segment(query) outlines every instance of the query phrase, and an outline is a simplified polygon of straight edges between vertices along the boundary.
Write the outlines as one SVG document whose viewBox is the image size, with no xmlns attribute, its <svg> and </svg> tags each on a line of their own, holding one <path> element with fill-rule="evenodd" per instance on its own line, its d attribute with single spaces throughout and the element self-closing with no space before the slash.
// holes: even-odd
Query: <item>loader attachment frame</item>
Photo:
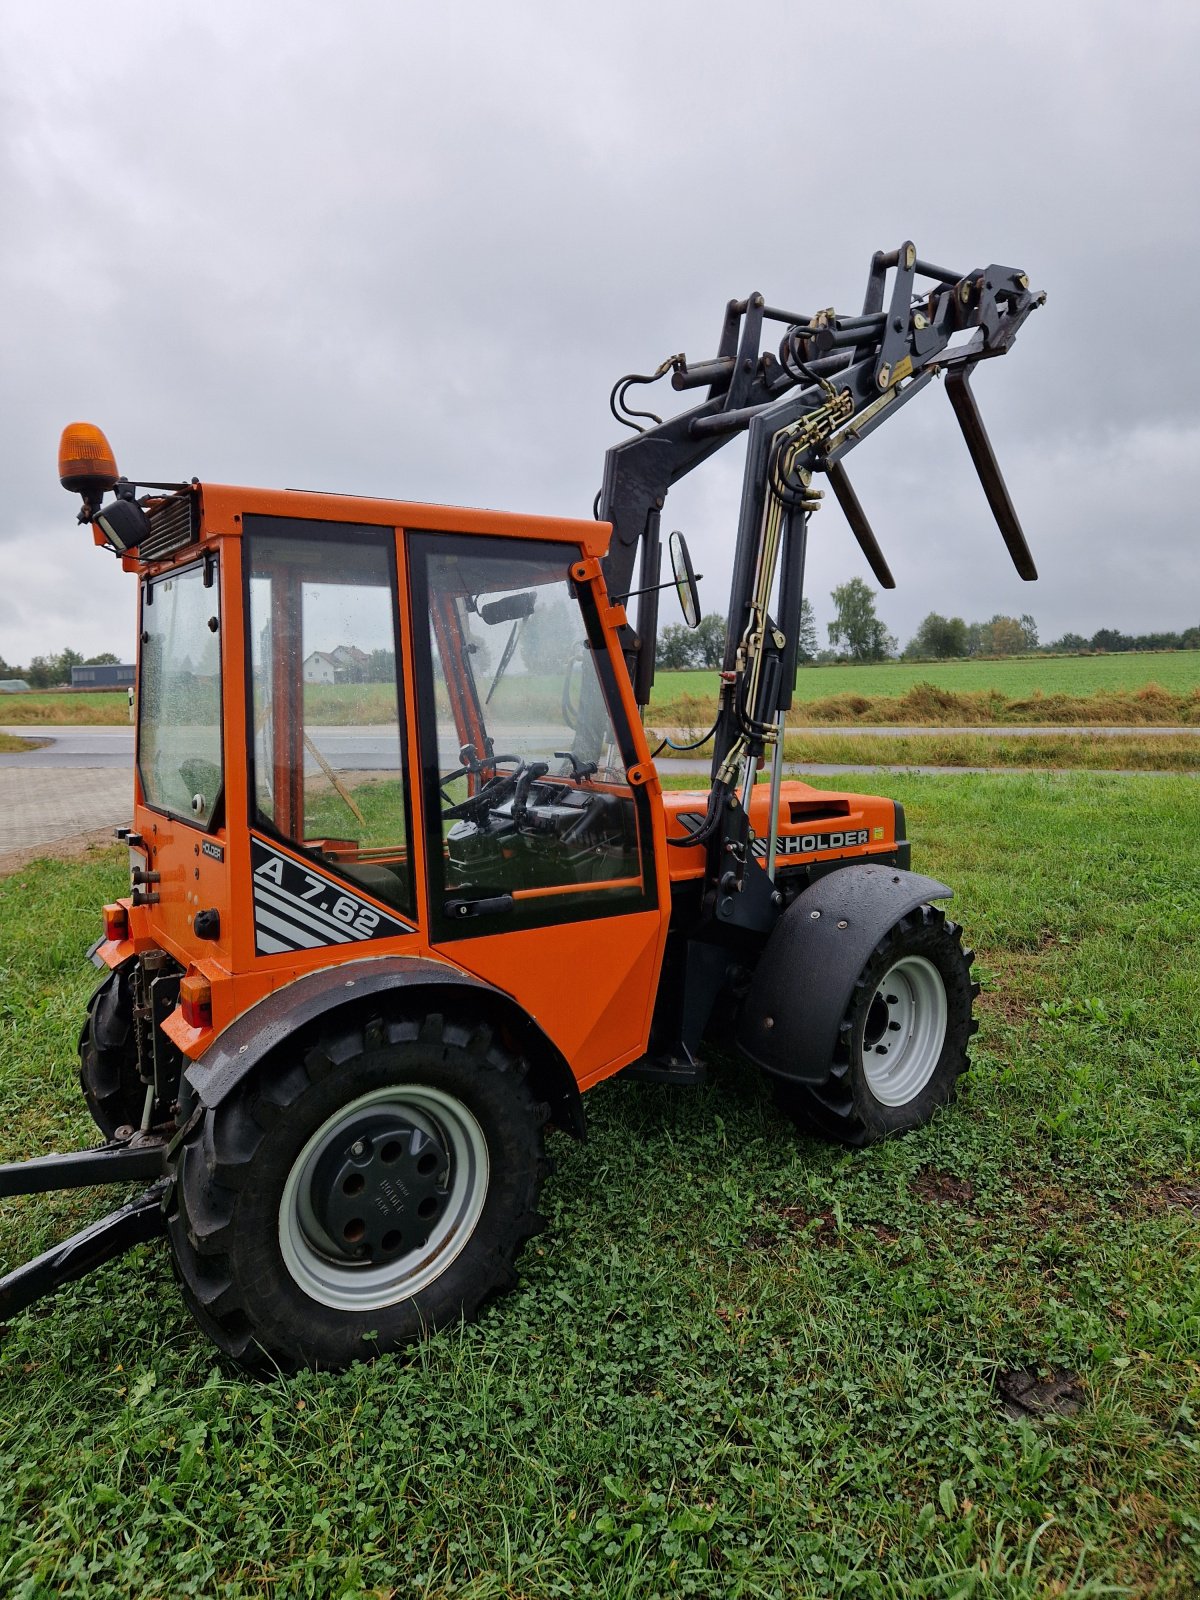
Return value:
<svg viewBox="0 0 1200 1600">
<path fill-rule="evenodd" d="M 712 784 L 705 823 L 678 846 L 707 848 L 706 916 L 760 933 L 769 931 L 783 906 L 771 878 L 754 870 L 747 808 L 756 771 L 770 750 L 773 762 L 768 864 L 773 867 L 784 715 L 793 696 L 808 521 L 823 497 L 813 478 L 825 473 L 865 559 L 883 588 L 896 582 L 844 467 L 845 456 L 940 375 L 1000 532 L 1020 577 L 1035 580 L 1036 568 L 969 383 L 976 365 L 1007 352 L 1028 315 L 1045 301 L 1021 270 L 997 264 L 960 274 L 919 258 L 911 240 L 894 250 L 873 255 L 861 315 L 840 315 L 831 308 L 804 315 L 768 305 L 760 293 L 727 305 L 716 357 L 690 364 L 684 354 L 668 357 L 653 374 L 626 374 L 614 388 L 610 407 L 637 435 L 609 449 L 595 514 L 614 526 L 604 574 L 611 593 L 628 591 L 641 548 L 640 585 L 656 582 L 662 508 L 670 486 L 731 439 L 746 433 L 746 453 L 712 761 Z M 636 623 L 622 638 L 638 704 L 647 706 L 653 683 L 657 625 L 656 595 L 644 595 Z M 703 402 L 667 420 L 627 405 L 629 389 L 669 375 L 675 390 L 708 387 Z M 778 355 L 760 348 L 767 323 L 783 325 Z"/>
<path fill-rule="evenodd" d="M 0 1278 L 0 1323 L 72 1281 L 167 1231 L 162 1205 L 166 1187 L 164 1172 L 166 1141 L 135 1136 L 127 1141 L 113 1141 L 95 1148 L 0 1165 L 0 1198 L 109 1184 L 126 1184 L 151 1178 L 157 1179 L 144 1193 Z"/>
</svg>

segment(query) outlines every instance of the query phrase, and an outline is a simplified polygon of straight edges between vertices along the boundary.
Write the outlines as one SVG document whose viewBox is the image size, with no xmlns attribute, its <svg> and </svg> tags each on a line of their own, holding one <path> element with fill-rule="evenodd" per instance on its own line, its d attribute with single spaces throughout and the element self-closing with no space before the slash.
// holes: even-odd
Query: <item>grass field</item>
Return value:
<svg viewBox="0 0 1200 1600">
<path fill-rule="evenodd" d="M 799 673 L 789 723 L 979 725 L 1020 724 L 1200 724 L 1200 652 L 910 664 L 906 663 L 803 668 Z M 655 725 L 704 728 L 715 715 L 718 675 L 711 672 L 658 673 L 648 718 Z"/>
<path fill-rule="evenodd" d="M 184 1312 L 162 1248 L 145 1248 L 16 1320 L 0 1348 L 0 1592 L 17 1596 L 509 1597 L 858 1596 L 879 1598 L 1193 1596 L 1200 1580 L 1200 845 L 1192 780 L 1044 775 L 889 779 L 907 811 L 916 867 L 954 882 L 985 987 L 969 1089 L 926 1130 L 886 1146 L 852 1154 L 797 1136 L 738 1062 L 716 1058 L 709 1086 L 689 1091 L 610 1083 L 589 1094 L 590 1144 L 553 1138 L 558 1170 L 543 1199 L 550 1226 L 524 1259 L 522 1285 L 475 1326 L 438 1338 L 408 1362 L 390 1358 L 343 1374 L 248 1383 L 222 1369 Z M 108 854 L 87 865 L 37 865 L 0 884 L 0 1142 L 7 1159 L 90 1137 L 75 1087 L 74 1042 L 92 973 L 82 960 L 100 905 L 124 884 L 124 861 Z M 10 1264 L 105 1205 L 97 1194 L 3 1203 L 0 1252 Z M 1034 1391 L 1013 1420 L 999 1402 L 1021 1371 L 1056 1380 L 1044 1413 Z"/>
<path fill-rule="evenodd" d="M 31 739 L 0 733 L 0 753 L 13 753 L 36 748 L 46 741 Z"/>
<path fill-rule="evenodd" d="M 818 733 L 797 732 L 785 737 L 785 757 L 795 762 L 856 765 L 1076 769 L 1101 771 L 1200 772 L 1200 738 L 1197 734 L 1109 736 L 1049 733 L 1043 735 L 999 734 L 925 734 L 897 735 L 841 734 L 836 728 Z"/>
<path fill-rule="evenodd" d="M 129 725 L 129 716 L 127 690 L 114 692 L 35 692 L 0 696 L 0 724 L 11 725 L 42 724 L 81 725 Z"/>
<path fill-rule="evenodd" d="M 873 698 L 902 696 L 919 683 L 932 683 L 953 693 L 994 692 L 1008 699 L 1027 698 L 1035 693 L 1080 695 L 1136 689 L 1153 681 L 1171 693 L 1188 694 L 1200 687 L 1200 651 L 1165 652 L 934 662 L 887 662 L 861 665 L 845 664 L 803 666 L 797 675 L 797 701 L 821 700 L 839 695 L 856 695 Z M 705 700 L 716 696 L 716 672 L 658 672 L 653 703 L 677 699 L 683 692 Z"/>
</svg>

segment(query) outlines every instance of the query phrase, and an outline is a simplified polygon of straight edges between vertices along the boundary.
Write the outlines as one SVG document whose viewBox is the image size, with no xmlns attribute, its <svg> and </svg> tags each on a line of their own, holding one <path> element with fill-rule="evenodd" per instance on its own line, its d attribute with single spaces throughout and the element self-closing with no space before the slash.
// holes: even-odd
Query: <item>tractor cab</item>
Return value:
<svg viewBox="0 0 1200 1600">
<path fill-rule="evenodd" d="M 607 530 L 602 525 L 343 497 L 187 484 L 132 500 L 121 493 L 92 518 L 94 537 L 139 575 L 140 653 L 131 897 L 113 908 L 99 958 L 140 985 L 151 962 L 160 1032 L 184 1061 L 198 1061 L 230 1022 L 283 984 L 356 956 L 440 959 L 520 1000 L 559 1053 L 594 1082 L 643 1052 L 669 907 L 661 806 L 650 804 L 651 765 L 619 648 L 625 611 L 608 600 L 599 563 Z M 580 996 L 564 991 L 564 962 L 587 966 L 599 921 L 606 959 Z"/>
</svg>

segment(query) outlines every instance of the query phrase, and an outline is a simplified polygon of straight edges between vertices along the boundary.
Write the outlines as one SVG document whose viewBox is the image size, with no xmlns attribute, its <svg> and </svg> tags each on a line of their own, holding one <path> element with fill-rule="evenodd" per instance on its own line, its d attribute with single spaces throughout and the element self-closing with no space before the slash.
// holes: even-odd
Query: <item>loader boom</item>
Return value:
<svg viewBox="0 0 1200 1600">
<path fill-rule="evenodd" d="M 845 456 L 940 374 L 945 374 L 953 410 L 1019 576 L 1035 580 L 1036 569 L 969 384 L 976 363 L 1006 353 L 1024 320 L 1045 298 L 1019 270 L 995 264 L 963 274 L 922 261 L 908 240 L 897 251 L 873 255 L 862 314 L 840 316 L 832 308 L 807 315 L 768 306 L 760 293 L 728 304 L 716 356 L 693 364 L 682 353 L 669 358 L 651 375 L 628 374 L 613 388 L 613 414 L 637 433 L 609 450 L 596 514 L 614 526 L 604 574 L 611 593 L 629 591 L 640 548 L 639 586 L 657 582 L 662 510 L 669 487 L 734 437 L 748 436 L 731 586 L 718 716 L 713 730 L 712 785 L 706 822 L 686 843 L 709 848 L 709 915 L 759 929 L 769 926 L 776 810 L 771 813 L 766 875 L 745 870 L 751 854 L 746 814 L 754 773 L 769 747 L 774 754 L 773 789 L 778 792 L 783 720 L 794 686 L 808 521 L 823 497 L 813 486 L 814 474 L 825 473 L 873 573 L 885 589 L 895 582 L 844 468 Z M 637 625 L 623 640 L 638 703 L 648 705 L 654 676 L 658 595 L 650 589 L 640 599 Z M 708 387 L 702 403 L 664 421 L 646 411 L 630 411 L 625 398 L 632 385 L 653 382 L 669 374 L 675 390 Z M 767 323 L 783 326 L 777 355 L 761 348 Z"/>
</svg>

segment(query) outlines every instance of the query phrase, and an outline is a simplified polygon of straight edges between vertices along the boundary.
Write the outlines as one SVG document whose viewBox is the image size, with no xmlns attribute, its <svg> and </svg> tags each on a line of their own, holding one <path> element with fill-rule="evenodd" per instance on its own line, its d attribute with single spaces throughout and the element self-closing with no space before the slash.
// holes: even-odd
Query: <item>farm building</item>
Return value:
<svg viewBox="0 0 1200 1600">
<path fill-rule="evenodd" d="M 74 666 L 71 670 L 71 688 L 98 688 L 131 687 L 135 681 L 135 669 L 134 664 L 112 663 Z"/>
</svg>

